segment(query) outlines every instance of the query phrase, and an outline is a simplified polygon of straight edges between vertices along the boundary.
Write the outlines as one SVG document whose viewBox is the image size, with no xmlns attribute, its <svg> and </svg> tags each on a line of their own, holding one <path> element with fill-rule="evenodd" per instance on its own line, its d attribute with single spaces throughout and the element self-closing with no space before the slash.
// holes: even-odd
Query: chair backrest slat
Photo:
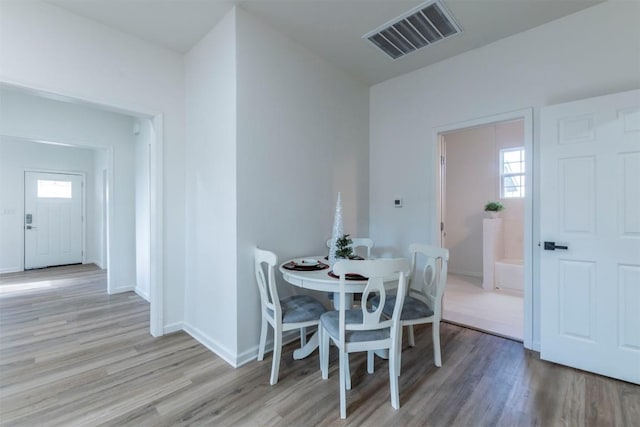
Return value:
<svg viewBox="0 0 640 427">
<path fill-rule="evenodd" d="M 340 276 L 340 289 L 339 326 L 340 340 L 344 342 L 346 330 L 374 330 L 397 326 L 399 319 L 399 311 L 389 320 L 382 313 L 387 296 L 384 285 L 388 280 L 397 282 L 396 309 L 403 304 L 406 288 L 406 274 L 409 270 L 409 263 L 401 258 L 396 259 L 386 259 L 357 261 L 351 260 L 340 260 L 334 266 L 334 273 Z M 368 278 L 367 284 L 363 293 L 361 308 L 364 321 L 360 324 L 346 323 L 346 308 L 344 304 L 346 293 L 346 277 L 347 273 L 359 274 Z M 373 311 L 368 303 L 372 294 L 377 294 L 380 298 L 377 306 Z"/>
<path fill-rule="evenodd" d="M 440 318 L 442 310 L 442 299 L 447 279 L 449 252 L 447 249 L 428 245 L 414 243 L 409 246 L 409 250 L 411 255 L 411 266 L 410 283 L 408 291 L 408 295 L 421 300 L 427 304 L 434 312 L 435 318 Z M 418 263 L 424 264 L 418 276 Z"/>
<path fill-rule="evenodd" d="M 264 312 L 267 308 L 273 310 L 276 319 L 281 319 L 281 310 L 277 288 L 275 278 L 275 266 L 277 263 L 277 256 L 272 252 L 260 249 L 256 247 L 254 250 L 254 269 L 257 285 L 259 289 L 262 309 Z"/>
</svg>

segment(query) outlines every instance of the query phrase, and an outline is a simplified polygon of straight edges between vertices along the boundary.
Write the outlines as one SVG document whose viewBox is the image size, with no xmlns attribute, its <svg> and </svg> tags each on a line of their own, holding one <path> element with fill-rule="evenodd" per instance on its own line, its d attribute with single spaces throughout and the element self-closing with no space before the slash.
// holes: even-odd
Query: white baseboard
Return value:
<svg viewBox="0 0 640 427">
<path fill-rule="evenodd" d="M 257 359 L 258 349 L 258 345 L 251 348 L 238 355 L 237 360 L 237 367 L 239 367 Z M 273 343 L 272 342 L 270 348 L 268 342 L 266 347 L 272 350 Z M 265 354 L 267 351 L 265 349 Z"/>
<path fill-rule="evenodd" d="M 0 274 L 9 273 L 20 272 L 24 270 L 20 267 L 9 267 L 7 268 L 0 268 Z"/>
<path fill-rule="evenodd" d="M 174 333 L 183 330 L 183 322 L 173 322 L 175 323 L 168 324 L 163 327 L 163 333 L 166 334 Z"/>
<path fill-rule="evenodd" d="M 106 268 L 101 262 L 95 259 L 88 259 L 86 260 L 85 260 L 84 264 L 94 264 L 98 267 L 103 270 Z"/>
<path fill-rule="evenodd" d="M 135 291 L 134 287 L 132 286 L 129 286 L 125 287 L 120 287 L 113 289 L 113 291 L 109 293 L 111 294 L 115 294 L 127 292 Z"/>
<path fill-rule="evenodd" d="M 453 270 L 449 269 L 448 273 L 450 274 L 454 274 L 467 276 L 479 278 L 483 278 L 483 276 L 482 272 L 463 271 L 461 270 Z"/>
<path fill-rule="evenodd" d="M 258 344 L 239 354 L 237 358 L 237 368 L 245 364 L 257 359 L 259 343 Z M 299 338 L 300 336 L 298 331 L 288 331 L 283 334 L 283 346 L 300 339 Z M 267 341 L 265 347 L 265 354 L 273 351 L 273 339 Z"/>
<path fill-rule="evenodd" d="M 184 322 L 183 330 L 193 337 L 196 340 L 220 357 L 234 368 L 238 367 L 236 356 L 230 351 L 215 340 L 210 337 L 200 330 Z"/>
<path fill-rule="evenodd" d="M 147 292 L 143 292 L 142 290 L 137 287 L 134 290 L 136 294 L 150 303 L 150 296 Z"/>
<path fill-rule="evenodd" d="M 233 355 L 233 353 L 227 349 L 218 342 L 207 335 L 200 330 L 184 322 L 182 329 L 199 342 L 217 355 L 234 368 L 237 368 L 245 364 L 257 359 L 258 351 L 258 345 L 254 346 L 238 355 Z M 283 346 L 300 338 L 298 331 L 291 331 L 283 334 Z M 265 353 L 273 351 L 273 340 L 266 342 Z M 164 331 L 167 331 L 168 325 Z"/>
<path fill-rule="evenodd" d="M 533 342 L 532 340 L 532 345 L 531 349 L 535 351 L 540 352 L 541 350 L 541 346 L 540 341 L 534 340 Z"/>
</svg>

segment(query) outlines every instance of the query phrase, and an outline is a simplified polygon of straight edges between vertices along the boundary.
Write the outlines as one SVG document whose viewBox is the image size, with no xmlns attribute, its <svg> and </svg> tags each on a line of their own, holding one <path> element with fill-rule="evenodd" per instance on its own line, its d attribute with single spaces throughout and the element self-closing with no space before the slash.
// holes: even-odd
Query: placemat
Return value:
<svg viewBox="0 0 640 427">
<path fill-rule="evenodd" d="M 364 276 L 358 274 L 352 273 L 349 273 L 345 274 L 345 280 L 358 281 L 363 281 L 368 280 L 368 278 Z M 330 277 L 339 279 L 340 277 L 331 271 L 329 271 L 328 274 Z"/>
<path fill-rule="evenodd" d="M 291 261 L 281 266 L 284 268 L 288 270 L 301 271 L 313 271 L 322 270 L 330 267 L 328 266 L 330 265 L 320 262 L 317 263 L 319 264 L 309 266 L 299 265 Z"/>
</svg>

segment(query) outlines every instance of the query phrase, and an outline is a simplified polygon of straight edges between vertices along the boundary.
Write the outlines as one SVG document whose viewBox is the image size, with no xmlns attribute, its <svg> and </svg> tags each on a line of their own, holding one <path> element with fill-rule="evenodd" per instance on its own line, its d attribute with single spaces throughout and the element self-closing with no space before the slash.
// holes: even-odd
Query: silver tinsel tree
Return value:
<svg viewBox="0 0 640 427">
<path fill-rule="evenodd" d="M 336 243 L 339 238 L 343 236 L 344 232 L 343 231 L 342 210 L 341 199 L 341 193 L 338 191 L 335 213 L 333 229 L 330 248 L 329 253 L 329 264 L 332 269 L 336 261 L 336 251 L 337 247 Z"/>
</svg>

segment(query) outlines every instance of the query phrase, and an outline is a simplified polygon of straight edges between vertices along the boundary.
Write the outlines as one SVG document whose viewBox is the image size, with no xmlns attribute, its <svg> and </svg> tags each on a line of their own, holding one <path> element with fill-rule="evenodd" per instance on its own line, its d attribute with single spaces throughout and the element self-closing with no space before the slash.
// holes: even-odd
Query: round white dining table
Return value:
<svg viewBox="0 0 640 427">
<path fill-rule="evenodd" d="M 282 263 L 279 267 L 279 271 L 283 274 L 283 279 L 292 285 L 305 289 L 326 292 L 332 292 L 334 296 L 333 301 L 335 310 L 339 309 L 340 297 L 339 287 L 340 285 L 340 279 L 329 276 L 330 268 L 326 268 L 321 270 L 291 270 L 283 267 L 298 258 L 295 258 Z M 367 284 L 367 280 L 349 280 L 345 282 L 345 302 L 348 308 L 353 304 L 353 293 L 362 293 L 365 289 Z M 311 337 L 301 348 L 294 351 L 293 355 L 296 360 L 304 358 L 311 354 L 318 346 L 318 335 L 316 331 Z M 301 258 L 308 259 L 314 259 L 325 264 L 329 264 L 324 256 L 310 256 Z M 390 282 L 389 288 L 397 287 L 397 282 Z"/>
<path fill-rule="evenodd" d="M 334 293 L 334 307 L 338 310 L 340 297 L 339 288 L 340 279 L 329 276 L 330 268 L 326 268 L 321 270 L 291 270 L 283 267 L 296 259 L 292 259 L 281 264 L 279 268 L 284 280 L 293 285 L 301 288 Z M 352 302 L 352 295 L 355 293 L 362 293 L 366 286 L 368 280 L 350 280 L 345 282 L 345 289 L 347 296 L 347 305 L 350 306 Z M 329 263 L 324 256 L 310 256 L 303 259 L 314 259 L 320 262 L 328 265 Z"/>
</svg>

